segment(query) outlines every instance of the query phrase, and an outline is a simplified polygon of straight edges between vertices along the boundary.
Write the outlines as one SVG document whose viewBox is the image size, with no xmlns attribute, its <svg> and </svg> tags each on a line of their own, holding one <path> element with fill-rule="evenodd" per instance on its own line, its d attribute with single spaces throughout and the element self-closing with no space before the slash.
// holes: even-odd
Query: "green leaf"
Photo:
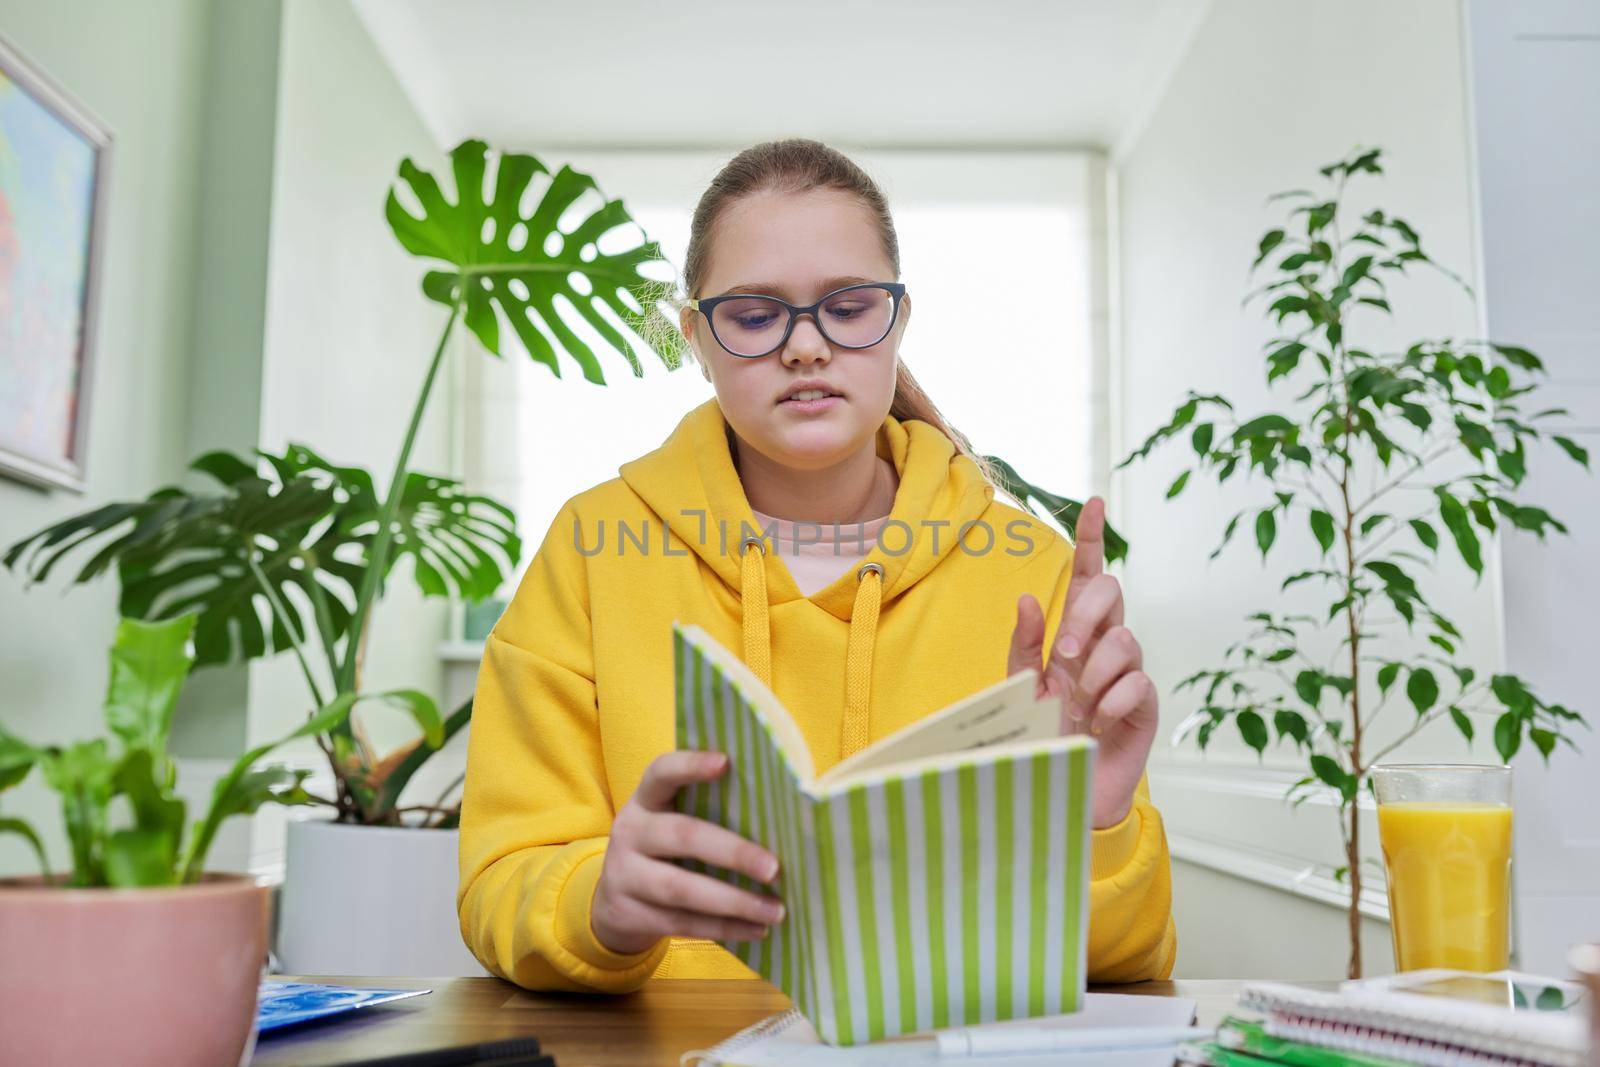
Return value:
<svg viewBox="0 0 1600 1067">
<path fill-rule="evenodd" d="M 119 608 L 127 618 L 167 619 L 198 611 L 194 635 L 196 663 L 201 666 L 283 652 L 315 632 L 327 645 L 345 638 L 353 621 L 348 606 L 362 585 L 381 509 L 371 474 L 361 468 L 335 465 L 304 445 L 291 444 L 282 455 L 260 452 L 266 474 L 257 475 L 254 463 L 224 452 L 205 453 L 190 466 L 218 482 L 218 487 L 193 492 L 169 487 L 153 493 L 146 501 L 108 506 L 55 524 L 17 543 L 7 552 L 6 565 L 21 563 L 33 582 L 44 581 L 54 565 L 81 544 L 105 542 L 73 580 L 90 581 L 115 562 L 123 588 Z M 425 594 L 481 599 L 497 590 L 520 562 L 521 546 L 511 509 L 489 498 L 465 492 L 457 481 L 411 471 L 404 486 L 384 574 L 403 556 L 412 557 L 414 579 Z M 256 574 L 258 570 L 289 617 L 279 619 Z M 317 619 L 318 604 L 326 609 L 325 619 Z"/>
<path fill-rule="evenodd" d="M 1315 754 L 1310 757 L 1311 769 L 1321 781 L 1339 791 L 1346 800 L 1353 798 L 1356 786 L 1354 778 L 1345 772 L 1333 758 L 1320 754 Z"/>
<path fill-rule="evenodd" d="M 1427 712 L 1436 703 L 1439 692 L 1439 687 L 1434 675 L 1427 667 L 1412 669 L 1407 684 L 1407 695 L 1419 716 Z"/>
<path fill-rule="evenodd" d="M 356 693 L 342 693 L 312 715 L 296 729 L 275 741 L 258 746 L 244 753 L 214 786 L 211 803 L 204 818 L 191 834 L 179 864 L 179 882 L 189 884 L 199 877 L 210 846 L 222 822 L 231 815 L 254 811 L 263 801 L 280 799 L 270 791 L 293 778 L 292 783 L 282 790 L 281 802 L 291 804 L 304 803 L 305 795 L 299 784 L 308 772 L 289 772 L 277 767 L 256 773 L 253 766 L 264 756 L 282 745 L 298 738 L 328 734 L 345 721 L 360 698 Z"/>
<path fill-rule="evenodd" d="M 15 786 L 25 779 L 38 759 L 40 754 L 38 750 L 0 727 L 0 792 Z"/>
<path fill-rule="evenodd" d="M 1496 674 L 1491 677 L 1491 690 L 1497 698 L 1513 712 L 1519 714 L 1531 714 L 1536 702 L 1533 695 L 1518 676 L 1506 674 Z"/>
<path fill-rule="evenodd" d="M 1303 745 L 1308 744 L 1309 732 L 1308 725 L 1304 717 L 1295 712 L 1281 709 L 1274 712 L 1274 724 L 1280 740 L 1285 736 L 1293 738 L 1298 744 Z"/>
<path fill-rule="evenodd" d="M 1259 754 L 1263 752 L 1269 740 L 1268 730 L 1261 716 L 1253 710 L 1246 710 L 1238 713 L 1236 721 L 1240 734 L 1246 745 L 1253 749 Z"/>
<path fill-rule="evenodd" d="M 52 874 L 44 847 L 40 839 L 28 823 L 18 818 L 0 817 L 0 835 L 11 834 L 20 836 L 29 844 L 39 863 L 41 872 L 47 881 L 52 880 Z"/>
<path fill-rule="evenodd" d="M 127 797 L 133 813 L 136 828 L 165 834 L 174 850 L 183 831 L 185 819 L 185 803 L 173 794 L 167 783 L 167 771 L 150 749 L 141 747 L 126 753 L 114 773 L 113 784 L 116 792 Z M 169 876 L 176 856 L 168 855 Z"/>
<path fill-rule="evenodd" d="M 1490 429 L 1458 413 L 1454 419 L 1463 446 L 1475 457 L 1480 457 L 1485 450 L 1493 451 L 1495 442 Z"/>
<path fill-rule="evenodd" d="M 1320 671 L 1308 669 L 1302 671 L 1296 676 L 1295 683 L 1296 694 L 1309 706 L 1315 708 L 1319 706 L 1320 696 L 1323 685 L 1323 677 Z"/>
<path fill-rule="evenodd" d="M 1494 741 L 1497 752 L 1505 762 L 1509 762 L 1520 747 L 1521 737 L 1522 721 L 1514 712 L 1505 712 L 1497 719 L 1494 730 Z"/>
<path fill-rule="evenodd" d="M 1208 422 L 1195 425 L 1191 435 L 1191 445 L 1197 456 L 1203 457 L 1208 454 L 1213 440 L 1214 430 L 1214 424 Z"/>
<path fill-rule="evenodd" d="M 1215 549 L 1210 553 L 1208 558 L 1215 559 L 1220 554 L 1232 537 L 1240 519 L 1244 513 L 1238 512 L 1230 518 L 1225 527 L 1223 535 Z"/>
<path fill-rule="evenodd" d="M 103 860 L 108 818 L 116 766 L 108 755 L 106 739 L 98 738 L 64 747 L 43 750 L 39 762 L 45 780 L 61 797 L 64 821 L 73 860 L 73 871 L 70 884 L 74 886 L 98 886 L 106 884 Z"/>
<path fill-rule="evenodd" d="M 1589 466 L 1589 453 L 1586 449 L 1567 437 L 1553 434 L 1552 440 L 1576 462 L 1580 463 L 1586 470 Z"/>
<path fill-rule="evenodd" d="M 1284 434 L 1297 428 L 1294 422 L 1279 414 L 1269 413 L 1247 421 L 1236 428 L 1232 437 L 1238 442 L 1243 442 L 1251 438 Z"/>
<path fill-rule="evenodd" d="M 1543 729 L 1530 727 L 1527 734 L 1539 750 L 1542 757 L 1547 761 L 1555 746 L 1557 738 L 1555 734 Z"/>
<path fill-rule="evenodd" d="M 361 700 L 375 700 L 405 712 L 423 729 L 425 743 L 432 749 L 436 749 L 442 745 L 444 724 L 434 700 L 424 692 L 413 689 L 396 689 L 364 697 Z"/>
<path fill-rule="evenodd" d="M 276 764 L 262 768 L 253 768 L 233 780 L 227 792 L 216 800 L 227 815 L 254 813 L 267 802 L 291 805 L 310 803 L 309 798 L 300 786 L 312 772 L 307 769 L 290 769 Z"/>
<path fill-rule="evenodd" d="M 1432 551 L 1437 551 L 1439 543 L 1438 534 L 1430 524 L 1420 519 L 1410 519 L 1409 523 L 1419 541 Z"/>
<path fill-rule="evenodd" d="M 1397 662 L 1390 662 L 1383 665 L 1377 672 L 1377 680 L 1381 693 L 1386 693 L 1397 677 L 1402 665 Z"/>
<path fill-rule="evenodd" d="M 1542 370 L 1542 362 L 1532 353 L 1524 348 L 1508 345 L 1492 344 L 1491 347 L 1499 354 L 1518 367 L 1527 370 Z"/>
<path fill-rule="evenodd" d="M 174 709 L 194 659 L 188 648 L 198 615 L 190 612 L 164 622 L 147 622 L 130 618 L 120 619 L 110 654 L 110 669 L 104 716 L 111 731 L 123 741 L 125 748 L 146 748 L 154 766 L 166 767 L 165 751 Z"/>
<path fill-rule="evenodd" d="M 1165 495 L 1167 499 L 1171 499 L 1177 496 L 1183 489 L 1190 475 L 1190 471 L 1186 470 L 1178 476 L 1167 490 Z"/>
<path fill-rule="evenodd" d="M 1464 506 L 1451 494 L 1441 486 L 1434 489 L 1440 504 L 1440 515 L 1451 535 L 1464 561 L 1476 573 L 1481 575 L 1483 570 L 1479 541 L 1471 526 Z"/>
<path fill-rule="evenodd" d="M 437 748 L 441 748 L 462 729 L 469 725 L 473 707 L 473 698 L 469 697 L 445 719 L 441 743 L 433 749 L 418 745 L 388 774 L 384 777 L 370 800 L 371 814 L 376 818 L 382 818 L 397 804 L 401 793 L 415 773 Z"/>
<path fill-rule="evenodd" d="M 1258 253 L 1251 266 L 1254 270 L 1286 237 L 1285 231 L 1278 229 L 1274 229 L 1265 234 L 1261 239 L 1258 246 Z"/>
<path fill-rule="evenodd" d="M 1306 350 L 1306 345 L 1298 342 L 1291 342 L 1276 349 L 1269 354 L 1268 383 L 1293 372 L 1297 367 L 1301 356 Z"/>
<path fill-rule="evenodd" d="M 174 863 L 176 843 L 172 833 L 161 830 L 126 829 L 113 832 L 106 842 L 105 855 L 106 880 L 109 886 L 126 888 L 170 885 L 174 883 Z"/>
<path fill-rule="evenodd" d="M 669 290 L 640 269 L 667 262 L 656 242 L 646 239 L 619 252 L 601 252 L 599 240 L 622 227 L 637 227 L 620 200 L 605 200 L 594 178 L 564 165 L 550 180 L 529 215 L 520 206 L 536 176 L 550 173 L 537 157 L 515 153 L 499 153 L 489 200 L 483 198 L 490 154 L 484 141 L 464 140 L 450 154 L 457 200 L 449 201 L 435 177 L 406 158 L 399 167 L 399 184 L 409 187 L 423 214 L 412 215 L 392 189 L 384 212 L 399 242 L 415 256 L 442 261 L 450 269 L 431 271 L 424 280 L 424 293 L 440 303 L 463 306 L 464 321 L 488 351 L 503 355 L 497 307 L 530 356 L 561 376 L 558 350 L 576 362 L 590 382 L 605 384 L 598 357 L 557 312 L 558 301 L 576 313 L 641 377 L 644 373 L 628 340 L 611 324 L 613 317 L 648 345 L 670 370 L 681 364 L 682 336 L 656 305 Z M 604 203 L 584 216 L 569 233 L 560 230 L 557 222 L 591 191 Z"/>
<path fill-rule="evenodd" d="M 983 459 L 996 474 L 1000 487 L 1034 513 L 1034 503 L 1041 505 L 1046 513 L 1066 530 L 1075 530 L 1082 507 L 1082 502 L 1059 495 L 1027 481 L 1009 462 L 996 455 L 983 455 Z M 1106 562 L 1114 562 L 1126 558 L 1129 547 L 1127 540 L 1108 522 L 1104 528 Z"/>
<path fill-rule="evenodd" d="M 1452 705 L 1449 709 L 1451 718 L 1458 729 L 1470 744 L 1474 738 L 1474 730 L 1473 725 L 1469 718 L 1459 707 Z"/>
<path fill-rule="evenodd" d="M 1312 509 L 1309 514 L 1309 521 L 1311 529 L 1324 554 L 1331 550 L 1334 542 L 1335 532 L 1334 520 L 1330 514 L 1320 509 Z"/>
<path fill-rule="evenodd" d="M 1256 540 L 1264 559 L 1275 540 L 1276 530 L 1276 524 L 1273 509 L 1263 509 L 1256 515 L 1255 530 Z"/>
</svg>

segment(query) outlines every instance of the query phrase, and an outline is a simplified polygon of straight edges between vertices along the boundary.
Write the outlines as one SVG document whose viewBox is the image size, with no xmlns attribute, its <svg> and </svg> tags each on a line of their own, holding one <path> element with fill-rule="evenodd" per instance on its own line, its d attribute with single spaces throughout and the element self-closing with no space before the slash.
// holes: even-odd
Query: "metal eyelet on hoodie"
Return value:
<svg viewBox="0 0 1600 1067">
<path fill-rule="evenodd" d="M 857 575 L 858 581 L 864 580 L 866 574 L 870 571 L 876 572 L 880 578 L 883 578 L 885 571 L 881 564 L 874 562 L 869 562 L 863 564 L 858 570 Z"/>
</svg>

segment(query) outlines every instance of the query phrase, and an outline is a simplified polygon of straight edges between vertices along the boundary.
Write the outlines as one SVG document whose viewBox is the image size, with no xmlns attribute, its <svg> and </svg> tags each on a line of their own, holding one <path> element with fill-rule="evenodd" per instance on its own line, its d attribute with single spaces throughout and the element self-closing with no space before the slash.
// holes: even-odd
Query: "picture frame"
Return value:
<svg viewBox="0 0 1600 1067">
<path fill-rule="evenodd" d="M 25 57 L 10 41 L 0 36 L 0 186 L 0 474 L 41 487 L 85 491 L 88 435 L 113 134 L 106 123 Z"/>
</svg>

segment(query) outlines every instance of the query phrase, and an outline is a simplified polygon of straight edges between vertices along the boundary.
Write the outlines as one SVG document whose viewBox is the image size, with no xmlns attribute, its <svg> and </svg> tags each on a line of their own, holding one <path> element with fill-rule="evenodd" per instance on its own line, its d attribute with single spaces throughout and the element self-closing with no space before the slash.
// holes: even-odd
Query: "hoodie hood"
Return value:
<svg viewBox="0 0 1600 1067">
<path fill-rule="evenodd" d="M 741 533 L 761 532 L 732 461 L 726 421 L 715 397 L 688 412 L 661 447 L 620 467 L 621 478 L 731 590 L 743 591 Z M 876 454 L 893 462 L 899 481 L 889 519 L 880 537 L 895 553 L 876 547 L 863 561 L 882 565 L 883 602 L 889 602 L 923 578 L 955 547 L 954 536 L 963 523 L 981 518 L 993 499 L 994 489 L 972 460 L 957 452 L 949 438 L 927 422 L 886 417 L 876 436 Z M 806 598 L 779 559 L 769 557 L 764 568 L 770 602 L 775 605 Z M 851 618 L 854 580 L 830 584 L 809 599 L 844 622 Z M 936 528 L 926 524 L 942 520 L 949 524 Z"/>
<path fill-rule="evenodd" d="M 879 612 L 932 571 L 957 546 L 956 537 L 964 524 L 984 516 L 995 490 L 971 459 L 959 453 L 949 438 L 927 422 L 886 417 L 876 436 L 876 452 L 893 463 L 899 479 L 893 506 L 876 545 L 858 566 L 808 598 L 820 609 L 849 624 L 843 756 L 851 753 L 866 742 L 873 645 Z M 769 552 L 731 457 L 728 426 L 715 396 L 687 413 L 660 448 L 620 467 L 622 479 L 704 564 L 739 597 L 743 612 L 744 660 L 765 683 L 771 685 L 770 607 L 806 598 L 781 560 Z"/>
</svg>

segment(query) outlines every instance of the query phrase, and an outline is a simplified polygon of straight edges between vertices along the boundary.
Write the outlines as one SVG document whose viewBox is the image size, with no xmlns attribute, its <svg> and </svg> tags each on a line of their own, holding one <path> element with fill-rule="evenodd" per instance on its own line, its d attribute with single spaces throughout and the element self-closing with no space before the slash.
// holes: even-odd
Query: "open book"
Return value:
<svg viewBox="0 0 1600 1067">
<path fill-rule="evenodd" d="M 1077 1011 L 1085 992 L 1093 739 L 1059 734 L 1059 701 L 1035 699 L 1037 670 L 1026 670 L 933 713 L 817 775 L 801 731 L 777 698 L 738 657 L 697 626 L 674 623 L 677 748 L 725 751 L 731 766 L 721 779 L 679 790 L 677 810 L 719 823 L 777 854 L 781 873 L 772 889 L 785 903 L 786 916 L 763 940 L 724 942 L 743 962 L 787 993 L 827 1043 L 842 1045 L 949 1026 Z M 755 892 L 767 889 L 734 872 L 686 861 L 685 865 Z"/>
</svg>

